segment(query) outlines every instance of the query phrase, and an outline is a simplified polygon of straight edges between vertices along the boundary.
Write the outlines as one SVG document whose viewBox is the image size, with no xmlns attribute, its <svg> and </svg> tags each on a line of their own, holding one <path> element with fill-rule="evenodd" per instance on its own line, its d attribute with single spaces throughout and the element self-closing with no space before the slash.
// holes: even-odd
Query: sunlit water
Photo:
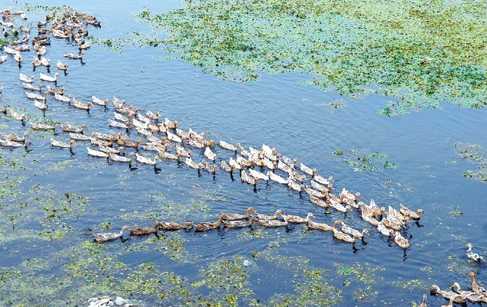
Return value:
<svg viewBox="0 0 487 307">
<path fill-rule="evenodd" d="M 333 277 L 337 264 L 366 263 L 382 267 L 384 271 L 377 273 L 377 296 L 366 302 L 355 301 L 351 295 L 344 295 L 342 305 L 405 305 L 420 298 L 427 288 L 402 289 L 394 286 L 393 282 L 421 279 L 428 288 L 433 282 L 445 287 L 457 280 L 466 285 L 467 276 L 448 270 L 448 256 L 455 256 L 468 266 L 463 250 L 466 242 L 471 242 L 482 252 L 487 252 L 487 190 L 485 184 L 463 178 L 463 172 L 476 166 L 459 159 L 453 145 L 458 142 L 475 143 L 487 147 L 486 111 L 465 109 L 451 105 L 394 118 L 387 118 L 378 114 L 378 110 L 389 100 L 385 97 L 369 96 L 355 100 L 343 98 L 346 107 L 336 110 L 327 105 L 339 97 L 332 92 L 323 92 L 305 83 L 306 77 L 295 74 L 263 75 L 258 81 L 245 84 L 219 80 L 186 63 L 170 58 L 161 49 L 128 47 L 119 53 L 96 45 L 87 52 L 86 65 L 70 62 L 70 72 L 60 83 L 70 95 L 87 100 L 93 95 L 100 97 L 120 96 L 139 108 L 161 112 L 163 116 L 179 120 L 183 127 L 209 133 L 214 138 L 256 146 L 265 143 L 276 147 L 282 152 L 316 167 L 322 174 L 334 176 L 337 186 L 360 192 L 365 200 L 373 199 L 381 204 L 397 206 L 401 203 L 426 210 L 421 229 L 411 224 L 412 244 L 405 258 L 398 246 L 391 246 L 373 230 L 368 244 L 354 254 L 349 245 L 335 242 L 330 235 L 316 232 L 302 233 L 301 226 L 287 233 L 283 230 L 269 230 L 269 240 L 236 240 L 243 230 L 204 234 L 183 233 L 189 253 L 195 256 L 194 262 L 187 264 L 176 263 L 157 253 L 143 253 L 125 259 L 132 266 L 149 260 L 191 279 L 199 268 L 214 260 L 239 255 L 249 258 L 252 252 L 262 250 L 267 242 L 278 236 L 289 239 L 280 252 L 287 255 L 299 255 L 310 259 L 313 266 L 330 270 L 330 282 L 341 289 L 340 279 Z M 325 215 L 307 201 L 281 187 L 260 185 L 257 193 L 253 193 L 252 188 L 230 180 L 228 174 L 219 174 L 214 182 L 208 174 L 198 178 L 195 172 L 171 163 L 162 163 L 162 173 L 156 176 L 149 167 L 131 173 L 124 165 L 108 165 L 103 161 L 87 157 L 83 146 L 78 146 L 73 159 L 64 151 L 50 149 L 47 141 L 35 142 L 31 156 L 44 164 L 72 159 L 72 165 L 62 172 L 39 174 L 27 183 L 47 183 L 62 191 L 74 191 L 89 197 L 91 202 L 87 215 L 75 222 L 74 241 L 87 239 L 87 229 L 109 220 L 116 228 L 128 223 L 119 216 L 135 211 L 141 213 L 150 205 L 151 195 L 162 192 L 169 200 L 184 202 L 210 195 L 220 196 L 207 199 L 210 210 L 205 217 L 213 217 L 222 211 L 242 211 L 250 205 L 267 214 L 279 209 L 304 216 L 311 211 L 324 222 L 344 217 L 340 213 Z M 179 1 L 46 1 L 48 5 L 66 4 L 93 14 L 102 21 L 102 29 L 90 32 L 97 37 L 118 37 L 130 32 L 148 30 L 134 18 L 135 13 L 146 7 L 159 12 L 179 8 Z M 373 172 L 355 172 L 331 152 L 337 149 L 384 152 L 397 164 L 398 168 Z M 96 109 L 89 115 L 52 101 L 47 115 L 54 119 L 87 125 L 90 130 L 108 131 L 106 123 L 111 113 Z M 11 59 L 0 67 L 0 82 L 5 87 L 0 102 L 37 112 L 24 96 L 18 77 L 18 68 Z M 286 274 L 269 267 L 268 274 L 253 276 L 251 287 L 263 302 L 276 293 L 286 293 L 292 290 L 291 280 L 281 280 Z M 33 254 L 38 257 L 63 247 L 61 243 L 48 244 L 45 248 L 34 247 L 19 242 L 0 247 L 0 266 L 16 265 Z M 54 40 L 47 56 L 54 62 L 73 48 L 58 40 Z M 344 218 L 358 228 L 365 226 L 355 213 Z M 456 218 L 449 214 L 456 206 L 465 214 Z M 481 268 L 478 279 L 487 283 L 487 277 Z M 30 65 L 23 65 L 21 72 L 31 74 Z M 0 8 L 11 6 L 13 2 L 2 0 Z M 130 222 L 142 224 L 148 220 L 134 218 Z M 435 306 L 441 300 L 430 298 Z M 1 118 L 0 123 L 5 124 L 8 120 Z"/>
</svg>

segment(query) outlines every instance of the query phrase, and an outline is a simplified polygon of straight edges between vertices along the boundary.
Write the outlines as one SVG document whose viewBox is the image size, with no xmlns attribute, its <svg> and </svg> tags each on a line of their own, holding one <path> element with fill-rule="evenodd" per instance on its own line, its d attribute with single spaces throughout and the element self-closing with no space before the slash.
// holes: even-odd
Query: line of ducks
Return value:
<svg viewBox="0 0 487 307">
<path fill-rule="evenodd" d="M 98 243 L 104 243 L 120 239 L 125 241 L 127 233 L 130 236 L 138 236 L 157 235 L 162 231 L 193 230 L 196 232 L 207 232 L 213 230 L 251 228 L 257 226 L 268 228 L 287 227 L 296 224 L 301 224 L 306 225 L 308 230 L 316 230 L 324 232 L 331 232 L 336 240 L 351 244 L 356 251 L 355 243 L 359 241 L 366 245 L 366 240 L 367 230 L 358 230 L 348 225 L 341 220 L 336 220 L 332 226 L 325 223 L 315 222 L 313 213 L 308 213 L 306 217 L 295 215 L 286 214 L 282 210 L 278 210 L 272 215 L 260 214 L 253 208 L 249 208 L 243 213 L 221 213 L 215 221 L 202 222 L 198 223 L 188 222 L 179 223 L 171 222 L 158 222 L 151 226 L 146 227 L 132 226 L 134 227 L 125 226 L 118 232 L 94 233 L 94 241 Z"/>
<path fill-rule="evenodd" d="M 95 132 L 90 136 L 86 135 L 83 127 L 74 127 L 68 124 L 62 125 L 62 131 L 69 134 L 69 141 L 52 139 L 50 144 L 54 147 L 68 149 L 73 155 L 76 142 L 89 142 L 90 146 L 86 149 L 89 156 L 106 159 L 110 162 L 127 163 L 132 171 L 138 167 L 134 164 L 151 165 L 156 173 L 162 171 L 158 165 L 161 160 L 174 160 L 196 170 L 199 176 L 205 171 L 215 176 L 218 171 L 228 172 L 234 181 L 234 173 L 238 172 L 241 182 L 252 185 L 255 192 L 259 182 L 280 184 L 302 195 L 307 194 L 310 202 L 326 211 L 335 210 L 346 214 L 356 209 L 362 219 L 374 227 L 385 236 L 394 238 L 394 242 L 406 250 L 410 245 L 409 240 L 402 235 L 409 221 L 417 221 L 422 218 L 423 210 L 413 211 L 402 205 L 400 209 L 378 207 L 372 200 L 369 205 L 359 200 L 360 194 L 349 192 L 344 187 L 338 195 L 333 194 L 333 177 L 326 178 L 320 175 L 317 170 L 283 155 L 274 148 L 264 144 L 258 149 L 221 141 L 216 142 L 205 135 L 194 131 L 181 129 L 177 121 L 162 119 L 159 113 L 142 111 L 120 99 L 115 97 L 111 100 L 91 96 L 91 102 L 84 102 L 66 95 L 64 89 L 57 86 L 58 74 L 53 76 L 41 73 L 38 78 L 42 81 L 54 83 L 54 87 L 50 87 L 43 93 L 41 87 L 33 85 L 33 78 L 24 74 L 18 75 L 26 95 L 43 114 L 48 108 L 47 99 L 50 94 L 56 100 L 81 110 L 89 112 L 95 105 L 102 106 L 106 111 L 109 105 L 114 107 L 113 118 L 108 121 L 108 127 L 115 129 L 122 129 L 125 133 L 104 134 Z M 45 22 L 38 23 L 38 35 L 33 40 L 43 47 L 49 43 L 49 32 L 57 38 L 68 39 L 70 34 L 75 43 L 80 44 L 87 31 L 86 25 L 97 25 L 96 18 L 69 10 L 60 16 L 47 16 Z M 26 125 L 27 116 L 7 106 L 0 110 L 8 116 Z M 47 123 L 31 123 L 31 129 L 35 131 L 58 131 L 58 126 Z M 27 143 L 18 143 L 10 138 L 3 138 L 2 146 L 16 148 L 23 144 L 27 150 Z M 218 157 L 217 147 L 226 152 L 232 156 L 227 159 Z M 195 161 L 193 150 L 201 151 L 202 161 Z M 140 138 L 134 141 L 129 135 L 134 130 Z M 150 156 L 140 153 L 142 151 L 155 153 Z M 50 30 L 45 29 L 48 23 L 53 24 Z"/>
<path fill-rule="evenodd" d="M 456 304 L 460 304 L 465 305 L 468 303 L 477 304 L 487 304 L 487 289 L 480 285 L 477 277 L 477 273 L 473 272 L 469 272 L 468 275 L 470 279 L 470 290 L 463 290 L 458 282 L 453 283 L 450 288 L 452 290 L 443 290 L 437 285 L 432 285 L 430 291 L 431 295 L 442 297 L 448 301 L 448 305 L 441 305 L 444 307 L 452 307 Z M 426 307 L 426 299 L 424 295 L 422 305 L 420 304 L 421 307 Z"/>
</svg>

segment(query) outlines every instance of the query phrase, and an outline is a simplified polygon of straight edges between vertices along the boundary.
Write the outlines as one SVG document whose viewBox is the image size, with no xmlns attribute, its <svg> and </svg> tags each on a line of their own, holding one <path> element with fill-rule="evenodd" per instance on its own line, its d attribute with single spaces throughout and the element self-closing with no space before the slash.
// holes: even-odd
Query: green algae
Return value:
<svg viewBox="0 0 487 307">
<path fill-rule="evenodd" d="M 374 289 L 378 279 L 377 273 L 384 271 L 384 268 L 366 263 L 363 264 L 359 263 L 354 264 L 350 265 L 337 264 L 336 271 L 337 275 L 343 277 L 343 283 L 344 287 L 351 287 L 354 289 L 353 294 L 353 298 L 357 301 L 370 301 L 378 295 L 378 291 Z"/>
<path fill-rule="evenodd" d="M 247 81 L 256 79 L 260 72 L 280 73 L 285 72 L 308 72 L 314 77 L 312 83 L 324 89 L 332 87 L 344 95 L 373 92 L 398 98 L 384 108 L 383 114 L 390 116 L 421 108 L 434 107 L 445 101 L 451 102 L 474 108 L 486 107 L 487 101 L 486 72 L 487 53 L 484 47 L 487 42 L 484 34 L 487 29 L 487 20 L 484 13 L 487 6 L 486 0 L 466 1 L 430 1 L 422 2 L 407 0 L 381 1 L 364 0 L 356 1 L 279 0 L 253 1 L 211 1 L 193 2 L 180 9 L 163 14 L 156 14 L 146 9 L 137 14 L 139 18 L 168 33 L 164 40 L 149 40 L 152 46 L 162 45 L 172 53 L 206 71 L 222 78 Z"/>
<path fill-rule="evenodd" d="M 384 153 L 378 152 L 364 152 L 356 149 L 348 150 L 341 149 L 337 149 L 332 153 L 338 157 L 342 160 L 356 172 L 376 172 L 382 169 L 394 169 L 398 167 L 396 163 L 390 160 L 388 156 Z"/>
<path fill-rule="evenodd" d="M 477 169 L 473 170 L 466 170 L 463 174 L 465 178 L 470 178 L 482 182 L 487 182 L 487 154 L 483 148 L 479 145 L 475 144 L 469 144 L 459 143 L 455 145 L 455 149 L 457 153 L 462 159 L 470 161 L 477 165 Z"/>
</svg>

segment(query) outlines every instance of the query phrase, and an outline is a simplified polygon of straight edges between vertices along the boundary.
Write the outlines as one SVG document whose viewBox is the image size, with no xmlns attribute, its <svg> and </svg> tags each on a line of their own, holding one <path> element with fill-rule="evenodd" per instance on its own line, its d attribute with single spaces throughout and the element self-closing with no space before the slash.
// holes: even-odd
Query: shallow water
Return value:
<svg viewBox="0 0 487 307">
<path fill-rule="evenodd" d="M 180 233 L 187 254 L 184 260 L 176 260 L 151 248 L 147 251 L 131 253 L 130 248 L 147 239 L 111 243 L 102 251 L 108 255 L 120 255 L 119 260 L 131 267 L 151 261 L 164 271 L 172 271 L 190 280 L 198 279 L 198 272 L 212 262 L 237 256 L 253 259 L 252 255 L 265 251 L 269 243 L 278 240 L 282 245 L 275 250 L 278 256 L 300 256 L 308 258 L 312 267 L 327 270 L 326 280 L 343 291 L 340 305 L 406 305 L 421 298 L 433 282 L 445 288 L 455 280 L 467 287 L 466 269 L 479 270 L 479 280 L 487 284 L 487 275 L 475 265 L 469 264 L 464 255 L 465 242 L 472 242 L 482 253 L 487 253 L 487 190 L 485 184 L 464 178 L 463 172 L 476 166 L 458 157 L 453 146 L 456 142 L 475 143 L 487 148 L 485 110 L 472 110 L 446 104 L 438 108 L 394 118 L 381 117 L 377 112 L 390 99 L 371 95 L 354 100 L 337 96 L 333 91 L 325 92 L 306 84 L 307 77 L 297 74 L 265 75 L 257 81 L 248 83 L 224 81 L 204 73 L 189 64 L 170 58 L 161 49 L 128 47 L 119 52 L 95 45 L 87 53 L 86 65 L 70 62 L 70 72 L 60 83 L 68 93 L 84 100 L 94 95 L 100 97 L 120 96 L 139 108 L 155 111 L 181 122 L 183 127 L 209 133 L 214 138 L 251 145 L 269 144 L 335 178 L 336 187 L 360 192 L 365 200 L 373 199 L 380 204 L 398 207 L 399 203 L 426 210 L 421 229 L 411 224 L 412 244 L 405 258 L 402 250 L 389 244 L 373 231 L 367 245 L 354 254 L 349 245 L 336 243 L 329 234 L 303 231 L 298 225 L 293 231 L 265 230 L 263 239 L 245 239 L 245 230 L 206 234 Z M 222 211 L 241 211 L 251 206 L 269 214 L 279 208 L 294 214 L 305 215 L 310 211 L 325 222 L 344 217 L 338 213 L 326 215 L 306 201 L 280 187 L 260 185 L 257 194 L 248 186 L 230 180 L 226 174 L 219 174 L 214 182 L 208 174 L 198 178 L 195 172 L 171 163 L 162 163 L 162 173 L 156 176 L 149 167 L 130 172 L 125 166 L 113 165 L 86 156 L 84 146 L 78 146 L 74 158 L 64 151 L 51 149 L 47 139 L 35 139 L 32 153 L 26 155 L 26 181 L 21 185 L 27 189 L 33 184 L 49 185 L 60 194 L 69 191 L 88 197 L 89 203 L 84 214 L 68 222 L 74 227 L 63 239 L 51 241 L 12 240 L 0 244 L 0 267 L 18 266 L 26 259 L 35 257 L 50 259 L 54 253 L 89 239 L 88 228 L 96 228 L 101 222 L 111 222 L 116 229 L 127 223 L 149 224 L 153 213 L 165 217 L 200 220 L 213 217 Z M 145 31 L 147 27 L 134 19 L 135 13 L 146 7 L 159 13 L 180 7 L 180 1 L 120 1 L 116 3 L 93 1 L 42 1 L 48 5 L 66 4 L 95 15 L 102 23 L 102 29 L 89 32 L 96 37 L 116 37 L 132 31 Z M 250 268 L 250 287 L 261 302 L 293 292 L 293 272 L 257 258 Z M 332 152 L 338 149 L 385 153 L 398 168 L 357 173 Z M 106 123 L 111 114 L 96 108 L 89 116 L 52 100 L 47 116 L 56 120 L 87 125 L 92 130 L 108 131 Z M 0 67 L 0 82 L 5 87 L 0 102 L 37 112 L 24 96 L 18 77 L 18 69 L 11 59 Z M 351 266 L 356 265 L 378 269 L 366 300 L 359 300 L 353 295 L 356 285 L 346 286 L 343 276 L 337 275 L 337 265 Z M 62 41 L 55 40 L 47 55 L 53 62 L 72 49 Z M 21 126 L 0 116 L 0 126 L 22 132 Z M 366 226 L 353 214 L 344 219 L 356 227 Z M 419 279 L 421 285 L 404 289 L 398 283 Z M 327 104 L 341 98 L 346 106 L 336 111 Z M 160 200 L 162 194 L 166 201 L 184 206 L 171 209 Z M 185 212 L 185 207 L 197 202 L 205 206 Z M 2 149 L 1 154 L 8 157 L 21 154 Z M 0 0 L 0 8 L 11 6 L 14 2 Z M 456 208 L 464 213 L 459 218 L 449 213 Z M 106 289 L 82 298 L 111 293 Z M 21 71 L 31 75 L 30 65 L 24 65 Z M 430 297 L 431 304 L 439 305 L 441 300 Z M 63 164 L 60 170 L 52 169 L 53 164 Z M 63 269 L 51 273 L 63 277 Z"/>
</svg>

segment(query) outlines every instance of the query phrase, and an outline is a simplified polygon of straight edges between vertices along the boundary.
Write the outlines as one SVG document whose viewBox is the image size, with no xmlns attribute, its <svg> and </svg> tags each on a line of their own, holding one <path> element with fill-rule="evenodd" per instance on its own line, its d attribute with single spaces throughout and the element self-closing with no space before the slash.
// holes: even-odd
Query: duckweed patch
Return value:
<svg viewBox="0 0 487 307">
<path fill-rule="evenodd" d="M 371 300 L 379 294 L 375 288 L 375 284 L 377 283 L 378 279 L 377 273 L 385 270 L 383 268 L 366 263 L 364 264 L 357 263 L 352 265 L 347 265 L 337 264 L 336 271 L 337 275 L 343 277 L 343 285 L 345 288 L 350 287 L 353 289 L 353 296 L 356 301 L 367 301 Z"/>
<path fill-rule="evenodd" d="M 478 169 L 472 170 L 466 170 L 463 177 L 472 179 L 483 182 L 487 182 L 487 155 L 484 150 L 480 145 L 474 144 L 469 144 L 459 143 L 455 145 L 455 149 L 458 155 L 462 158 L 476 164 Z"/>
<path fill-rule="evenodd" d="M 485 11 L 487 4 L 486 0 L 448 2 L 444 1 L 419 2 L 408 0 L 380 1 L 365 0 L 329 1 L 303 0 L 290 2 L 286 0 L 246 1 L 211 1 L 192 2 L 183 8 L 164 14 L 156 14 L 146 9 L 139 13 L 138 17 L 157 28 L 162 28 L 170 34 L 163 40 L 147 39 L 147 45 L 152 46 L 162 45 L 172 53 L 212 74 L 222 78 L 246 81 L 255 80 L 261 72 L 279 73 L 292 71 L 309 73 L 314 77 L 313 84 L 324 89 L 332 87 L 344 95 L 371 92 L 396 97 L 395 101 L 385 107 L 381 113 L 390 116 L 424 108 L 435 107 L 445 101 L 473 108 L 485 107 L 487 103 L 487 53 L 484 47 L 487 42 L 484 34 L 487 29 Z"/>
<path fill-rule="evenodd" d="M 337 157 L 338 157 L 342 160 L 356 172 L 374 172 L 378 171 L 382 169 L 395 169 L 399 166 L 395 162 L 391 161 L 386 154 L 379 152 L 372 152 L 368 153 L 355 149 L 349 150 L 337 149 L 332 153 Z"/>
</svg>

